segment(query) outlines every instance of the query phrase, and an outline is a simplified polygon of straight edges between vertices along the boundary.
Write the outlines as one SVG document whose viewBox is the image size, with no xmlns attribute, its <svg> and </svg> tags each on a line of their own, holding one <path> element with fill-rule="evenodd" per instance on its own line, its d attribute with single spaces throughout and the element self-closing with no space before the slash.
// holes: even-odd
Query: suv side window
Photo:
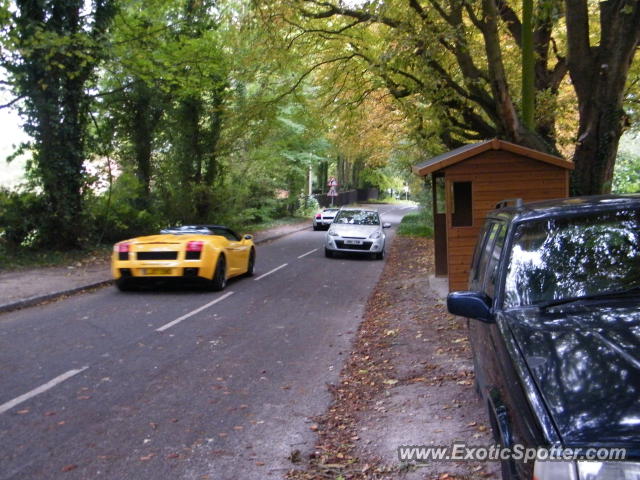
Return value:
<svg viewBox="0 0 640 480">
<path fill-rule="evenodd" d="M 485 223 L 482 228 L 478 237 L 472 258 L 472 262 L 471 267 L 469 274 L 469 284 L 471 289 L 473 289 L 473 285 L 477 279 L 477 272 L 478 264 L 481 252 L 484 246 L 484 242 L 486 239 L 486 233 L 489 227 L 489 223 Z"/>
<path fill-rule="evenodd" d="M 478 249 L 474 255 L 474 265 L 472 270 L 471 287 L 472 290 L 480 290 L 482 287 L 485 274 L 489 260 L 489 255 L 493 247 L 494 242 L 499 225 L 494 222 L 488 222 L 485 226 L 484 235 L 480 241 L 478 247 Z"/>
<path fill-rule="evenodd" d="M 507 230 L 506 225 L 499 225 L 498 229 L 495 236 L 495 241 L 493 249 L 491 251 L 484 281 L 484 291 L 489 297 L 494 298 L 496 282 L 498 271 L 499 262 L 504 244 Z"/>
</svg>

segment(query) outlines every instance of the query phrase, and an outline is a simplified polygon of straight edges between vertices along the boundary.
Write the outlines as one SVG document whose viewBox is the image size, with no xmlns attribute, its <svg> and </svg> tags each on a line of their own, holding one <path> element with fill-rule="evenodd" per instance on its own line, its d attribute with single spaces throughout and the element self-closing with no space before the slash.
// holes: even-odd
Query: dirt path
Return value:
<svg viewBox="0 0 640 480">
<path fill-rule="evenodd" d="M 473 372 L 466 324 L 447 313 L 445 305 L 430 288 L 428 278 L 433 271 L 433 249 L 432 240 L 398 237 L 394 241 L 383 275 L 368 303 L 366 313 L 349 359 L 341 375 L 340 384 L 329 386 L 334 396 L 332 407 L 310 427 L 318 433 L 317 447 L 310 459 L 300 458 L 299 452 L 292 452 L 291 460 L 299 465 L 289 472 L 289 478 L 300 480 L 317 479 L 436 479 L 440 480 L 498 478 L 499 465 L 495 463 L 461 462 L 438 462 L 420 466 L 399 462 L 397 447 L 404 445 L 426 445 L 449 446 L 456 442 L 465 442 L 469 445 L 486 445 L 492 443 L 485 411 L 473 390 Z"/>
</svg>

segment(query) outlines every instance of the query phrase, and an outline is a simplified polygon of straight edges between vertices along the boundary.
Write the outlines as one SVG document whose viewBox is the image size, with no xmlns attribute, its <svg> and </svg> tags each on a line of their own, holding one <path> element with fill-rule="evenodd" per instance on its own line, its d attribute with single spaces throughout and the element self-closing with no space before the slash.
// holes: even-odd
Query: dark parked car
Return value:
<svg viewBox="0 0 640 480">
<path fill-rule="evenodd" d="M 586 449 L 606 447 L 626 449 L 626 461 L 596 461 L 528 462 L 510 459 L 502 462 L 503 479 L 584 480 L 640 479 L 640 303 L 640 195 L 585 197 L 528 204 L 509 202 L 489 213 L 476 247 L 467 292 L 452 292 L 448 298 L 449 312 L 468 318 L 477 388 L 488 407 L 495 440 L 503 446 L 523 445 L 529 447 Z"/>
</svg>

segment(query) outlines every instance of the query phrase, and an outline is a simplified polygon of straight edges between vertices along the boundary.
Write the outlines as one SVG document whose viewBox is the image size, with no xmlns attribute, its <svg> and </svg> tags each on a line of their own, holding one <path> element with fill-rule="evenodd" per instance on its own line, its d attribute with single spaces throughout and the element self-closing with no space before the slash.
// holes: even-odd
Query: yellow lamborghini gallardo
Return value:
<svg viewBox="0 0 640 480">
<path fill-rule="evenodd" d="M 162 230 L 160 235 L 144 236 L 122 241 L 115 244 L 112 256 L 112 271 L 117 287 L 121 290 L 126 290 L 136 283 L 170 279 L 201 280 L 212 290 L 223 290 L 229 278 L 241 275 L 252 276 L 254 272 L 256 253 L 251 235 L 240 236 L 230 229 L 219 225 L 188 225 Z"/>
</svg>

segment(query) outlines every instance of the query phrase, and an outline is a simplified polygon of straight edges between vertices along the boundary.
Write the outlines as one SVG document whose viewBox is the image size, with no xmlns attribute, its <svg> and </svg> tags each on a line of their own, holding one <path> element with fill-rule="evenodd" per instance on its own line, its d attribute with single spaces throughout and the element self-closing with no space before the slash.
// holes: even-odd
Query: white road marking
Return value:
<svg viewBox="0 0 640 480">
<path fill-rule="evenodd" d="M 300 259 L 317 251 L 319 249 L 315 248 L 317 249 L 314 249 L 297 257 L 299 259 Z"/>
<path fill-rule="evenodd" d="M 256 278 L 255 281 L 261 280 L 263 278 L 285 267 L 289 264 L 287 263 L 273 269 L 270 271 Z"/>
<path fill-rule="evenodd" d="M 231 295 L 235 293 L 231 291 L 212 301 L 184 315 L 164 325 L 156 330 L 158 332 L 162 332 L 172 327 L 186 319 L 198 313 L 231 296 Z"/>
<path fill-rule="evenodd" d="M 17 405 L 46 391 L 89 368 L 87 365 L 82 368 L 71 370 L 28 392 L 20 396 L 1 405 L 0 406 L 0 414 L 1 414 L 11 409 Z"/>
</svg>

